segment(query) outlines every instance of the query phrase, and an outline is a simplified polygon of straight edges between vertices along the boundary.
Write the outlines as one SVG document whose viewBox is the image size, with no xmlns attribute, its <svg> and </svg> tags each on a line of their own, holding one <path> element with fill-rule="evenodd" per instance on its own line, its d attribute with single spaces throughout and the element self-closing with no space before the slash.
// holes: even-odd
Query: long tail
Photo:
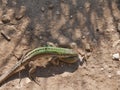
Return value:
<svg viewBox="0 0 120 90">
<path fill-rule="evenodd" d="M 0 78 L 0 85 L 7 79 L 14 74 L 16 70 L 20 67 L 21 67 L 22 63 L 22 60 L 21 60 L 15 64 L 10 70 L 3 74 Z"/>
</svg>

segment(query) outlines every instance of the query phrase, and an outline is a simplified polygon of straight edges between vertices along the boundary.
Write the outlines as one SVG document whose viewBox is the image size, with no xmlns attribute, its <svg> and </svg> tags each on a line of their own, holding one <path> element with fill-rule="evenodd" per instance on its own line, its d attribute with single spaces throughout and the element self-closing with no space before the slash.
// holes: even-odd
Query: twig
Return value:
<svg viewBox="0 0 120 90">
<path fill-rule="evenodd" d="M 12 39 L 2 31 L 1 30 L 1 35 L 8 41 L 10 41 Z"/>
</svg>

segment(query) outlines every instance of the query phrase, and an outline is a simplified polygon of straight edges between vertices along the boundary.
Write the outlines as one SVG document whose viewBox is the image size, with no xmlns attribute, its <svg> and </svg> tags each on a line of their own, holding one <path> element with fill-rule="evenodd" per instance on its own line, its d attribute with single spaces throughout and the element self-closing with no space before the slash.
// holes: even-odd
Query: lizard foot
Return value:
<svg viewBox="0 0 120 90">
<path fill-rule="evenodd" d="M 55 47 L 58 46 L 58 45 L 51 42 L 47 42 L 47 46 Z"/>
</svg>

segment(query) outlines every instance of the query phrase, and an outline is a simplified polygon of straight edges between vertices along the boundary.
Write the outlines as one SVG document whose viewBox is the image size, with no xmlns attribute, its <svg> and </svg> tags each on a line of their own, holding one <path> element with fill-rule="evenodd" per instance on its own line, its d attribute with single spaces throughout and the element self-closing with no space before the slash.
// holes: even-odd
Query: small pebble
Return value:
<svg viewBox="0 0 120 90">
<path fill-rule="evenodd" d="M 92 51 L 91 50 L 90 44 L 87 43 L 85 46 L 85 50 L 88 52 Z"/>
<path fill-rule="evenodd" d="M 82 39 L 85 39 L 85 36 L 82 36 Z"/>
<path fill-rule="evenodd" d="M 42 39 L 44 37 L 40 36 L 39 35 L 39 39 Z"/>
<path fill-rule="evenodd" d="M 2 18 L 2 22 L 5 23 L 9 23 L 11 18 L 7 15 L 3 15 Z"/>
<path fill-rule="evenodd" d="M 103 68 L 99 69 L 102 71 L 105 69 Z"/>
<path fill-rule="evenodd" d="M 56 14 L 59 15 L 60 15 L 60 11 L 56 11 Z"/>
<path fill-rule="evenodd" d="M 41 7 L 41 11 L 44 12 L 45 10 L 45 8 L 43 7 Z"/>
<path fill-rule="evenodd" d="M 111 78 L 113 76 L 109 74 L 108 77 Z"/>
<path fill-rule="evenodd" d="M 120 75 L 120 70 L 115 73 L 118 75 Z"/>
<path fill-rule="evenodd" d="M 115 60 L 119 60 L 120 56 L 119 53 L 115 53 L 114 55 L 113 53 L 112 59 Z"/>
<path fill-rule="evenodd" d="M 70 19 L 74 18 L 72 17 L 74 16 L 70 15 Z"/>
<path fill-rule="evenodd" d="M 55 76 L 57 74 L 53 73 L 52 75 Z"/>
</svg>

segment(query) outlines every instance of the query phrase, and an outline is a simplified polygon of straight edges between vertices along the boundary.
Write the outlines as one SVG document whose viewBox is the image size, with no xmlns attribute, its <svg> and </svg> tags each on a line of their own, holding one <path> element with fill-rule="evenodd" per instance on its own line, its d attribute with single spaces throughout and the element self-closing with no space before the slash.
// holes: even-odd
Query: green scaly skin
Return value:
<svg viewBox="0 0 120 90">
<path fill-rule="evenodd" d="M 4 83 L 2 82 L 4 81 L 15 73 L 15 71 L 19 69 L 19 68 L 28 64 L 31 60 L 31 58 L 36 57 L 34 56 L 40 55 L 41 57 L 44 56 L 48 56 L 46 55 L 51 56 L 55 56 L 59 58 L 59 60 L 69 63 L 73 63 L 77 61 L 76 59 L 75 61 L 76 57 L 78 60 L 78 55 L 77 52 L 72 49 L 63 48 L 53 47 L 40 47 L 38 48 L 37 48 L 29 52 L 22 58 L 20 59 L 22 60 L 20 60 L 7 72 L 0 77 L 0 84 Z"/>
</svg>

